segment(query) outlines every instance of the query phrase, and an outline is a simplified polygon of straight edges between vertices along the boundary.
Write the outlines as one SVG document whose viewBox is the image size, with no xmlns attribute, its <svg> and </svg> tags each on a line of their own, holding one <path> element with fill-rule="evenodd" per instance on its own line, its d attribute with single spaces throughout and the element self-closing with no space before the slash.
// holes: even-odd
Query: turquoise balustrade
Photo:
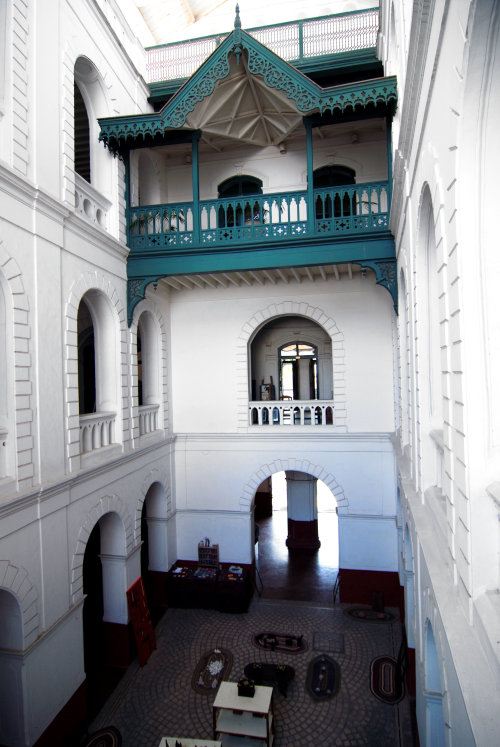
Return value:
<svg viewBox="0 0 500 747">
<path fill-rule="evenodd" d="M 335 237 L 385 232 L 389 230 L 390 185 L 387 181 L 314 189 L 314 216 L 308 216 L 307 191 L 260 194 L 199 202 L 198 223 L 191 202 L 129 208 L 129 245 L 132 251 L 177 249 L 197 245 L 215 247 L 232 246 L 243 243 L 268 243 L 316 237 Z"/>
<path fill-rule="evenodd" d="M 133 207 L 128 209 L 128 223 L 129 243 L 130 249 L 166 249 L 193 245 L 194 214 L 192 203 L 172 203 L 174 204 L 154 205 Z"/>
</svg>

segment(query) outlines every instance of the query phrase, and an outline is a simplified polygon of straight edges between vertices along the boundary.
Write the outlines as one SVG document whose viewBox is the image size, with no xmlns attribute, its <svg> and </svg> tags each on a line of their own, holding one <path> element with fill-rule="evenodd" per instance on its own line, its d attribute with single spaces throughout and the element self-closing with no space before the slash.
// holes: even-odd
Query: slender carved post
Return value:
<svg viewBox="0 0 500 747">
<path fill-rule="evenodd" d="M 313 171 L 313 157 L 312 134 L 312 124 L 310 118 L 304 118 L 304 122 L 306 129 L 307 170 L 307 213 L 309 233 L 315 233 L 315 228 L 314 194 Z"/>
</svg>

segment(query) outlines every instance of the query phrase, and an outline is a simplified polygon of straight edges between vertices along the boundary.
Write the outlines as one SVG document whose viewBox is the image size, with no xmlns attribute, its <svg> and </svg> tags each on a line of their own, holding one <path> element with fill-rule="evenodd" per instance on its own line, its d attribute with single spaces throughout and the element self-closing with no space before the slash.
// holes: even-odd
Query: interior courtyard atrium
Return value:
<svg viewBox="0 0 500 747">
<path fill-rule="evenodd" d="M 275 0 L 42 0 L 0 0 L 0 747 L 172 747 L 197 745 L 403 747 L 488 747 L 498 743 L 500 720 L 500 273 L 495 179 L 500 170 L 500 4 L 495 0 Z"/>
</svg>

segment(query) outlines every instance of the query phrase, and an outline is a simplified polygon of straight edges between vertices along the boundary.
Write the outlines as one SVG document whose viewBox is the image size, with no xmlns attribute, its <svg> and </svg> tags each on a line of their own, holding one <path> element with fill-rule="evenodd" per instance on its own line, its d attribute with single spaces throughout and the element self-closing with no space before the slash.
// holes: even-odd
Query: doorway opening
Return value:
<svg viewBox="0 0 500 747">
<path fill-rule="evenodd" d="M 262 597 L 314 602 L 331 606 L 339 565 L 339 542 L 337 504 L 330 490 L 323 482 L 303 473 L 288 473 L 280 472 L 274 474 L 263 482 L 256 492 L 254 509 L 256 533 L 256 566 L 262 585 Z M 317 532 L 319 539 L 319 548 L 290 547 L 290 532 L 294 530 L 293 515 L 307 516 L 312 504 L 317 518 Z M 298 498 L 293 494 L 298 486 L 303 495 L 305 490 L 313 491 L 313 496 L 306 507 L 307 498 L 299 494 Z M 301 522 L 304 526 L 309 522 Z"/>
<path fill-rule="evenodd" d="M 125 670 L 121 668 L 108 666 L 107 660 L 106 639 L 103 620 L 104 612 L 103 580 L 101 556 L 101 529 L 98 522 L 94 527 L 87 542 L 83 562 L 83 589 L 85 597 L 83 608 L 83 633 L 84 667 L 86 680 L 87 715 L 91 721 L 102 707 L 120 680 Z"/>
</svg>

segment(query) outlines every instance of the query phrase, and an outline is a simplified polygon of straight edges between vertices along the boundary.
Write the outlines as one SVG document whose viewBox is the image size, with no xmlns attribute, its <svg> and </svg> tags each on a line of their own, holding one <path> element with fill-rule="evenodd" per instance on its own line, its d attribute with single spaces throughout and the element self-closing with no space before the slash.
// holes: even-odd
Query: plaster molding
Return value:
<svg viewBox="0 0 500 747">
<path fill-rule="evenodd" d="M 160 354 L 163 371 L 167 370 L 167 333 L 168 325 L 167 320 L 160 307 L 153 298 L 148 297 L 137 304 L 134 309 L 130 326 L 130 363 L 131 375 L 130 379 L 133 387 L 133 394 L 131 402 L 136 398 L 138 402 L 137 377 L 137 330 L 140 317 L 143 312 L 150 312 L 159 328 L 160 342 Z M 160 383 L 161 397 L 161 412 L 163 416 L 163 430 L 168 430 L 169 422 L 168 384 L 163 376 Z M 139 419 L 138 406 L 132 405 L 132 410 L 130 414 L 132 426 L 133 439 L 137 442 L 140 437 L 134 435 L 139 432 Z"/>
<path fill-rule="evenodd" d="M 27 570 L 21 566 L 13 565 L 9 560 L 0 560 L 0 589 L 5 589 L 14 595 L 19 605 L 21 611 L 23 630 L 22 634 L 23 642 L 23 649 L 25 649 L 35 641 L 39 636 L 41 632 L 40 627 L 40 619 L 38 609 L 38 596 L 36 588 L 30 579 Z M 4 626 L 6 621 L 1 621 Z"/>
<path fill-rule="evenodd" d="M 125 539 L 125 559 L 132 553 L 135 547 L 134 539 L 133 524 L 127 505 L 119 496 L 112 494 L 102 496 L 99 500 L 87 513 L 86 521 L 80 528 L 72 558 L 70 586 L 71 604 L 75 605 L 83 599 L 83 561 L 88 540 L 92 531 L 101 518 L 105 515 L 111 513 L 117 514 L 121 520 L 123 526 Z"/>
<path fill-rule="evenodd" d="M 103 294 L 109 302 L 116 324 L 115 334 L 120 356 L 119 369 L 121 382 L 127 381 L 126 345 L 127 333 L 127 323 L 126 312 L 120 296 L 110 279 L 99 271 L 95 270 L 83 273 L 73 281 L 68 294 L 64 312 L 65 328 L 64 346 L 65 350 L 65 383 L 64 394 L 65 416 L 66 450 L 68 468 L 70 472 L 80 469 L 80 431 L 78 411 L 78 344 L 77 325 L 79 304 L 86 293 L 90 290 L 95 290 Z M 117 382 L 117 418 L 123 418 L 123 388 L 127 386 Z M 125 422 L 121 429 L 123 442 L 126 435 Z"/>
<path fill-rule="evenodd" d="M 314 464 L 306 459 L 286 458 L 281 460 L 277 460 L 263 465 L 249 478 L 240 495 L 239 503 L 241 511 L 250 511 L 255 497 L 255 494 L 260 484 L 274 473 L 284 471 L 294 471 L 303 472 L 323 481 L 331 491 L 337 504 L 339 515 L 348 513 L 349 503 L 347 498 L 344 493 L 343 489 L 339 484 L 334 476 L 327 472 L 319 465 Z"/>
<path fill-rule="evenodd" d="M 134 523 L 134 540 L 137 546 L 141 541 L 141 523 L 143 507 L 149 491 L 152 486 L 156 484 L 160 485 L 164 492 L 165 496 L 165 517 L 157 517 L 148 515 L 147 519 L 162 519 L 166 521 L 171 518 L 174 512 L 172 497 L 169 485 L 168 475 L 165 471 L 154 468 L 145 475 L 141 488 L 141 493 L 136 507 Z"/>
<path fill-rule="evenodd" d="M 334 406 L 342 415 L 335 414 L 336 431 L 341 432 L 347 428 L 347 410 L 345 382 L 344 378 L 345 362 L 344 337 L 338 328 L 336 322 L 320 308 L 311 306 L 308 302 L 292 301 L 284 301 L 256 311 L 252 317 L 245 322 L 236 343 L 237 347 L 236 354 L 237 367 L 236 371 L 238 410 L 238 426 L 239 430 L 248 428 L 249 374 L 249 364 L 248 360 L 250 341 L 254 334 L 270 320 L 282 316 L 299 316 L 309 319 L 323 328 L 330 337 L 332 345 L 333 389 L 333 398 Z"/>
</svg>

